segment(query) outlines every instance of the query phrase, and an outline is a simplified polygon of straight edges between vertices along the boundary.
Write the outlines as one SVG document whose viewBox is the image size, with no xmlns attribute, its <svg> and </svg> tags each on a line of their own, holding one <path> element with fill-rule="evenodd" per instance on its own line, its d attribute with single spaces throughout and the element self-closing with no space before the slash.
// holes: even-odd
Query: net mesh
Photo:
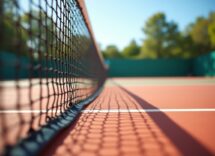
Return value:
<svg viewBox="0 0 215 156">
<path fill-rule="evenodd" d="M 102 86 L 105 79 L 105 68 L 99 55 L 87 20 L 83 13 L 83 8 L 78 1 L 74 0 L 0 0 L 0 73 L 1 77 L 0 86 L 0 138 L 0 152 L 7 146 L 15 145 L 21 139 L 26 137 L 59 116 L 63 112 L 72 106 L 85 100 L 96 92 Z"/>
</svg>

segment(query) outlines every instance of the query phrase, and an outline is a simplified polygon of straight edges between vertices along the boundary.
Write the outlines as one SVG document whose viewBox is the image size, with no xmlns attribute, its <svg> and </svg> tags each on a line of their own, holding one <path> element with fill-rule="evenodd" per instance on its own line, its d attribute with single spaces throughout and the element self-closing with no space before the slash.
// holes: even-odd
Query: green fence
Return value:
<svg viewBox="0 0 215 156">
<path fill-rule="evenodd" d="M 200 56 L 191 60 L 175 59 L 160 59 L 152 60 L 148 59 L 140 60 L 118 59 L 105 60 L 109 67 L 109 77 L 142 76 L 186 76 L 190 75 L 197 76 L 215 76 L 215 51 L 205 55 Z M 38 75 L 43 76 L 44 73 L 47 76 L 54 76 L 44 70 L 39 74 L 37 69 L 33 69 L 32 73 L 30 73 L 30 68 L 31 67 L 30 63 L 29 58 L 20 56 L 19 59 L 22 60 L 18 65 L 17 62 L 17 56 L 11 53 L 0 52 L 0 79 L 5 79 L 24 78 L 29 77 L 30 74 L 34 77 L 38 77 Z M 47 68 L 51 65 L 50 64 L 54 65 L 52 62 L 43 60 L 45 61 L 39 63 L 44 63 Z M 38 64 L 38 61 L 34 61 L 35 65 Z M 19 73 L 19 75 L 16 74 Z"/>
<path fill-rule="evenodd" d="M 215 76 L 215 51 L 206 55 L 203 55 L 198 57 L 193 60 L 193 74 L 199 76 Z"/>
<path fill-rule="evenodd" d="M 182 76 L 191 74 L 191 62 L 190 60 L 172 59 L 168 59 L 144 60 L 134 60 L 116 59 L 113 59 L 109 60 L 109 76 L 112 77 L 123 76 L 121 77 L 128 76 Z"/>
<path fill-rule="evenodd" d="M 150 59 L 139 60 L 119 59 L 112 59 L 106 60 L 107 65 L 108 63 L 109 69 L 109 76 L 111 77 L 115 77 L 136 76 L 186 76 L 190 75 L 197 76 L 214 76 L 215 74 L 215 52 L 213 52 L 206 55 L 200 56 L 196 58 L 187 60 L 181 59 L 158 59 L 154 60 Z"/>
<path fill-rule="evenodd" d="M 7 52 L 4 52 L 0 51 L 0 79 L 9 79 L 24 78 L 29 77 L 29 71 L 30 63 L 29 58 L 21 56 L 19 56 L 20 61 L 18 63 L 17 58 L 18 58 L 15 54 Z"/>
</svg>

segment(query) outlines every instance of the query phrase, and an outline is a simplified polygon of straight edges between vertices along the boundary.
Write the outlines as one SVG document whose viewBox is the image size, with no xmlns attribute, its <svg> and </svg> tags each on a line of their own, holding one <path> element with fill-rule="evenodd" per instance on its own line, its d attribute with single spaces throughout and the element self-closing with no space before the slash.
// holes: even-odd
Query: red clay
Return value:
<svg viewBox="0 0 215 156">
<path fill-rule="evenodd" d="M 54 139 L 46 150 L 43 155 L 124 155 L 189 155 L 215 155 L 215 137 L 214 133 L 215 129 L 213 122 L 215 119 L 215 112 L 175 112 L 143 113 L 139 112 L 131 113 L 127 112 L 127 113 L 112 112 L 100 113 L 92 112 L 94 113 L 82 113 L 75 123 L 61 133 Z M 118 86 L 106 87 L 100 96 L 92 103 L 84 109 L 93 110 L 97 109 L 101 110 L 122 109 L 146 109 L 169 108 L 214 108 L 215 104 L 215 85 L 210 85 L 174 86 Z"/>
<path fill-rule="evenodd" d="M 214 108 L 215 106 L 215 86 L 196 85 L 198 86 L 154 86 L 134 87 L 126 87 L 128 90 L 134 93 L 138 96 L 142 97 L 148 102 L 154 105 L 158 108 Z"/>
</svg>

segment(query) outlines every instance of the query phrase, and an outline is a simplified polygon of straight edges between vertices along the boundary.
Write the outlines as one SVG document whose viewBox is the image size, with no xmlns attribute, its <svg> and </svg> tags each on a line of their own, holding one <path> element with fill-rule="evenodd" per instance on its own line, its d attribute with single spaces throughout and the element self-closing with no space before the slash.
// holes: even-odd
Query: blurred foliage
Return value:
<svg viewBox="0 0 215 156">
<path fill-rule="evenodd" d="M 138 57 L 140 52 L 140 48 L 137 44 L 135 40 L 132 40 L 128 46 L 124 48 L 122 52 L 122 56 L 125 58 L 137 58 Z"/>
<path fill-rule="evenodd" d="M 109 45 L 109 47 L 108 45 L 104 51 L 102 51 L 102 53 L 105 59 L 106 58 L 122 58 L 122 56 L 118 49 L 115 45 Z"/>
<path fill-rule="evenodd" d="M 34 49 L 40 47 L 42 48 L 41 51 L 44 51 L 46 42 L 50 42 L 51 41 L 55 26 L 51 18 L 47 16 L 46 15 L 45 13 L 41 11 L 33 10 L 34 11 L 24 13 L 21 17 L 21 23 L 24 28 L 32 35 L 30 36 L 29 37 L 29 46 Z M 43 41 L 39 40 L 42 39 L 43 39 Z"/>
<path fill-rule="evenodd" d="M 146 22 L 142 30 L 146 37 L 139 46 L 133 39 L 121 52 L 115 45 L 109 45 L 103 51 L 103 56 L 106 58 L 127 58 L 136 59 L 153 58 L 151 59 L 160 58 L 192 58 L 215 50 L 215 12 L 211 12 L 207 17 L 199 17 L 192 23 L 187 26 L 185 30 L 179 31 L 177 23 L 173 21 L 168 21 L 165 14 L 161 12 L 159 12 L 150 17 Z M 61 47 L 64 49 L 68 49 L 71 44 L 71 37 L 73 37 L 73 41 L 82 45 L 88 45 L 82 47 L 82 50 L 77 52 L 80 58 L 84 57 L 89 49 L 90 44 L 89 36 L 85 36 L 81 34 L 75 33 L 71 34 L 69 25 L 66 25 L 64 29 L 59 28 L 54 18 L 49 16 L 41 10 L 31 10 L 31 12 L 19 12 L 15 9 L 17 4 L 13 1 L 9 0 L 4 0 L 4 4 L 0 0 L 0 15 L 2 16 L 0 19 L 0 50 L 9 52 L 21 55 L 28 56 L 30 51 L 35 59 L 39 57 L 39 55 L 46 56 L 51 54 L 54 57 L 66 57 L 67 55 L 66 50 L 62 52 L 57 47 Z M 70 34 L 65 38 L 61 38 L 65 34 Z"/>
<path fill-rule="evenodd" d="M 210 38 L 210 42 L 213 49 L 215 49 L 215 12 L 212 12 L 209 17 L 209 24 L 210 22 L 208 29 L 209 36 Z"/>
<path fill-rule="evenodd" d="M 69 49 L 71 45 L 71 39 L 73 36 L 73 41 L 86 46 L 82 46 L 82 51 L 76 53 L 79 53 L 78 58 L 87 53 L 87 49 L 89 49 L 90 44 L 89 37 L 77 33 L 72 35 L 68 21 L 64 23 L 64 29 L 60 28 L 60 26 L 53 17 L 51 17 L 41 9 L 37 9 L 25 11 L 21 10 L 18 6 L 20 5 L 18 1 L 4 0 L 0 8 L 0 15 L 3 15 L 0 19 L 0 27 L 1 25 L 0 38 L 1 42 L 0 47 L 0 51 L 13 53 L 17 55 L 28 56 L 32 55 L 33 59 L 43 58 L 49 55 L 53 57 L 66 57 L 67 53 L 65 52 L 69 50 L 61 51 L 56 47 L 60 47 L 64 49 Z M 66 34 L 70 34 L 65 37 L 61 37 Z M 84 43 L 80 43 L 81 40 Z"/>
<path fill-rule="evenodd" d="M 215 50 L 215 12 L 211 12 L 208 17 L 200 17 L 196 18 L 195 22 L 188 25 L 183 31 L 179 31 L 177 23 L 173 21 L 167 21 L 165 13 L 159 12 L 150 17 L 146 22 L 142 30 L 146 37 L 145 38 L 140 46 L 136 44 L 134 40 L 120 52 L 118 51 L 113 54 L 108 54 L 112 52 L 107 48 L 102 52 L 105 58 L 120 58 L 142 59 L 147 58 L 155 59 L 158 58 L 192 58 L 204 54 L 208 53 Z"/>
<path fill-rule="evenodd" d="M 178 43 L 180 38 L 180 34 L 176 23 L 172 21 L 168 22 L 164 13 L 157 13 L 148 19 L 143 29 L 143 31 L 146 35 L 146 39 L 145 39 L 141 48 L 141 51 L 140 58 L 152 58 L 171 57 L 177 57 L 180 53 L 180 48 L 178 47 Z"/>
<path fill-rule="evenodd" d="M 15 53 L 18 55 L 27 55 L 27 32 L 23 29 L 25 28 L 20 27 L 20 23 L 15 21 L 21 21 L 21 16 L 19 15 L 12 9 L 10 8 L 13 8 L 15 4 L 14 5 L 13 1 L 7 0 L 5 0 L 4 5 L 2 4 L 0 4 L 1 5 L 0 12 L 2 17 L 0 19 L 1 31 L 0 38 L 1 42 L 0 47 L 0 51 L 5 51 Z"/>
</svg>

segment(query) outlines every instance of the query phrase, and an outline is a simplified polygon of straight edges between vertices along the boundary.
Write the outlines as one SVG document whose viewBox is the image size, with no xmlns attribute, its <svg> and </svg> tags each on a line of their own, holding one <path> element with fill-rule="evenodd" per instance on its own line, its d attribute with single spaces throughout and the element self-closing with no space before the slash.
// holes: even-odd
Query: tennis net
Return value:
<svg viewBox="0 0 215 156">
<path fill-rule="evenodd" d="M 0 154 L 12 150 L 14 146 L 24 141 L 37 132 L 54 121 L 60 118 L 66 118 L 66 112 L 77 105 L 84 102 L 86 103 L 92 101 L 95 97 L 95 95 L 102 87 L 106 77 L 106 69 L 100 56 L 93 35 L 85 7 L 84 2 L 80 0 L 1 0 L 0 3 L 0 127 Z"/>
</svg>

